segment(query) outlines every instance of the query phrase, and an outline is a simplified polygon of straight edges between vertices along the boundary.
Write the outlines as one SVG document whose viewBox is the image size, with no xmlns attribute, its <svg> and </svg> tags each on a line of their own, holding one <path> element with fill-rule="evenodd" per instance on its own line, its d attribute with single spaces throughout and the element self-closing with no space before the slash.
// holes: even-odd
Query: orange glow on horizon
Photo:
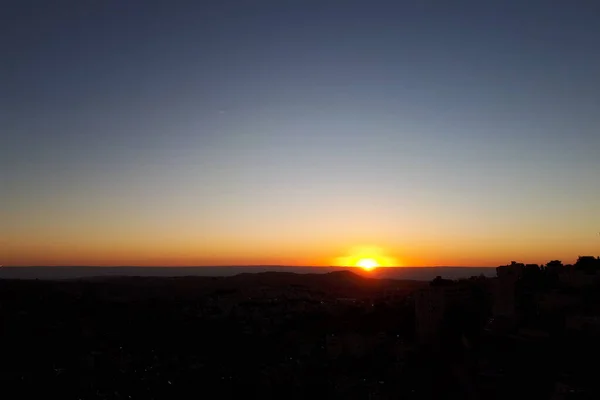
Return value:
<svg viewBox="0 0 600 400">
<path fill-rule="evenodd" d="M 502 249 L 497 249 L 489 242 L 482 239 L 464 240 L 457 244 L 453 242 L 440 240 L 433 243 L 412 242 L 410 238 L 404 239 L 401 245 L 391 242 L 385 242 L 385 247 L 367 246 L 348 248 L 343 244 L 352 241 L 338 236 L 333 242 L 295 241 L 289 240 L 275 243 L 264 239 L 228 240 L 224 237 L 209 242 L 209 238 L 184 236 L 175 242 L 162 235 L 130 238 L 126 237 L 103 237 L 85 234 L 80 238 L 69 236 L 51 236 L 37 232 L 24 232 L 22 236 L 14 235 L 5 240 L 6 245 L 0 259 L 0 264 L 7 266 L 152 266 L 224 266 L 247 265 L 311 266 L 361 267 L 362 259 L 373 259 L 377 264 L 377 268 L 404 266 L 413 267 L 432 266 L 494 267 L 507 264 L 511 260 L 528 263 L 543 263 L 553 259 L 559 259 L 566 263 L 576 262 L 573 254 L 593 253 L 593 243 L 574 250 L 571 243 L 549 241 L 553 246 L 551 252 L 539 243 L 533 246 L 522 243 L 504 242 Z M 467 251 L 463 249 L 469 244 L 473 246 Z M 401 259 L 395 257 L 401 254 Z"/>
<path fill-rule="evenodd" d="M 351 267 L 360 267 L 367 271 L 373 270 L 374 268 L 381 267 L 389 267 L 402 266 L 395 258 L 386 255 L 382 248 L 371 246 L 365 246 L 363 247 L 357 247 L 351 250 L 348 256 L 340 257 L 336 258 L 334 265 L 336 266 Z"/>
</svg>

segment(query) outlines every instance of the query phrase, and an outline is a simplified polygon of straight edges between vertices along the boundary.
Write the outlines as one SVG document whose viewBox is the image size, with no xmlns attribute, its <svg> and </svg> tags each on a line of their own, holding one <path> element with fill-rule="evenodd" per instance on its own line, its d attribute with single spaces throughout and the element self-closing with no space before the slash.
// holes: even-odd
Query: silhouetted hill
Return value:
<svg viewBox="0 0 600 400">
<path fill-rule="evenodd" d="M 244 273 L 228 277 L 205 277 L 199 276 L 177 277 L 145 277 L 127 276 L 97 277 L 58 281 L 26 280 L 0 280 L 0 288 L 20 288 L 26 290 L 38 287 L 43 288 L 52 288 L 52 292 L 79 293 L 90 290 L 97 291 L 102 296 L 121 300 L 147 298 L 167 298 L 175 293 L 179 298 L 192 298 L 212 294 L 253 292 L 266 290 L 283 294 L 291 290 L 304 290 L 332 297 L 365 298 L 389 290 L 403 293 L 407 293 L 428 284 L 424 281 L 380 279 L 362 276 L 350 271 L 337 271 L 324 274 L 300 274 L 289 272 Z"/>
<path fill-rule="evenodd" d="M 298 285 L 302 285 L 320 288 L 324 290 L 331 290 L 331 288 L 364 290 L 365 289 L 405 288 L 408 286 L 422 286 L 423 282 L 419 281 L 409 280 L 382 279 L 370 276 L 366 276 L 350 271 L 345 270 L 343 271 L 336 271 L 323 274 L 300 274 L 289 272 L 242 273 L 232 277 L 224 278 L 224 283 L 229 281 L 241 284 L 249 284 L 269 286 Z"/>
<path fill-rule="evenodd" d="M 256 273 L 273 272 L 307 274 L 324 274 L 332 272 L 353 271 L 358 274 L 378 278 L 428 281 L 438 276 L 450 279 L 466 278 L 483 274 L 489 277 L 495 276 L 495 268 L 485 267 L 395 267 L 381 268 L 365 273 L 356 268 L 332 267 L 301 267 L 279 266 L 229 266 L 213 267 L 209 266 L 201 267 L 91 267 L 87 266 L 75 267 L 63 267 L 59 266 L 51 267 L 5 267 L 0 268 L 0 279 L 62 279 L 125 276 L 166 277 L 199 276 L 211 277 L 226 276 L 232 276 L 245 273 Z"/>
</svg>

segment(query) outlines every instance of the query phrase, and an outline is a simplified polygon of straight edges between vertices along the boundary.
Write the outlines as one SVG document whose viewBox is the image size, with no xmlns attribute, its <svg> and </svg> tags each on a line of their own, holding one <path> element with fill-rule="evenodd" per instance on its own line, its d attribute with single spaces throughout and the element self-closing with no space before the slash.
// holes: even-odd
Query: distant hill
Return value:
<svg viewBox="0 0 600 400">
<path fill-rule="evenodd" d="M 286 285 L 296 285 L 317 286 L 321 284 L 330 286 L 332 285 L 347 286 L 354 286 L 362 288 L 367 287 L 393 287 L 397 286 L 399 282 L 418 282 L 411 280 L 402 280 L 382 278 L 378 278 L 373 276 L 361 275 L 352 271 L 344 270 L 317 274 L 319 273 L 308 273 L 302 274 L 290 272 L 277 272 L 273 271 L 258 273 L 243 273 L 225 279 L 238 282 L 277 286 Z"/>
<path fill-rule="evenodd" d="M 338 271 L 321 274 L 301 274 L 290 272 L 280 272 L 270 271 L 259 273 L 244 273 L 227 277 L 190 276 L 168 277 L 146 276 L 101 276 L 56 280 L 18 280 L 6 279 L 0 280 L 0 291 L 10 288 L 28 288 L 34 291 L 51 288 L 56 292 L 76 294 L 95 293 L 102 297 L 129 301 L 139 299 L 160 299 L 168 301 L 173 299 L 196 298 L 204 296 L 247 298 L 297 298 L 309 295 L 318 298 L 351 298 L 356 299 L 369 298 L 391 292 L 398 294 L 407 294 L 429 283 L 422 281 L 381 279 L 362 276 L 350 271 Z"/>
<path fill-rule="evenodd" d="M 485 267 L 399 267 L 379 268 L 368 273 L 356 268 L 328 267 L 300 267 L 268 266 L 178 267 L 61 267 L 4 267 L 0 268 L 0 279 L 65 279 L 118 276 L 165 277 L 198 276 L 208 276 L 213 277 L 276 272 L 283 273 L 308 274 L 312 275 L 346 271 L 353 272 L 357 275 L 383 279 L 421 280 L 428 281 L 438 276 L 450 279 L 465 278 L 482 274 L 486 276 L 495 276 L 495 268 Z"/>
</svg>

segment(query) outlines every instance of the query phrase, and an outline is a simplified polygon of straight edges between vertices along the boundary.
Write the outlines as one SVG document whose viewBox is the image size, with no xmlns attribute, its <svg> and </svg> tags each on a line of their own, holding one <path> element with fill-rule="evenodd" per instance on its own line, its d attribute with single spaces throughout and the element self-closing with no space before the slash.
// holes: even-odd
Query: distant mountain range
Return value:
<svg viewBox="0 0 600 400">
<path fill-rule="evenodd" d="M 417 280 L 430 280 L 438 276 L 448 279 L 456 279 L 482 275 L 489 277 L 496 276 L 495 268 L 489 267 L 392 267 L 380 268 L 367 272 L 359 268 L 327 267 L 267 266 L 222 266 L 214 267 L 210 266 L 200 267 L 91 267 L 87 266 L 75 267 L 42 267 L 33 266 L 29 267 L 0 267 L 0 279 L 67 279 L 118 276 L 174 277 L 189 276 L 232 276 L 245 273 L 284 272 L 303 274 L 328 273 L 338 271 L 351 271 L 358 274 L 375 278 L 384 279 Z"/>
</svg>

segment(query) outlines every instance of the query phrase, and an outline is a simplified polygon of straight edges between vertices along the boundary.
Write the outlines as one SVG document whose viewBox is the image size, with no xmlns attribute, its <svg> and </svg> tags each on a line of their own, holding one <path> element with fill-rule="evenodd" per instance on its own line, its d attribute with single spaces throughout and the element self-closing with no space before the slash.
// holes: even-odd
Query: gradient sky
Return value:
<svg viewBox="0 0 600 400">
<path fill-rule="evenodd" d="M 513 260 L 543 262 L 557 258 L 569 263 L 578 255 L 600 253 L 600 4 L 591 1 L 543 0 L 469 1 L 283 0 L 261 1 L 9 0 L 0 14 L 3 52 L 0 79 L 0 172 L 1 264 L 9 265 L 187 265 L 260 264 L 325 265 L 352 252 L 356 246 L 375 246 L 404 265 L 496 265 Z"/>
</svg>

